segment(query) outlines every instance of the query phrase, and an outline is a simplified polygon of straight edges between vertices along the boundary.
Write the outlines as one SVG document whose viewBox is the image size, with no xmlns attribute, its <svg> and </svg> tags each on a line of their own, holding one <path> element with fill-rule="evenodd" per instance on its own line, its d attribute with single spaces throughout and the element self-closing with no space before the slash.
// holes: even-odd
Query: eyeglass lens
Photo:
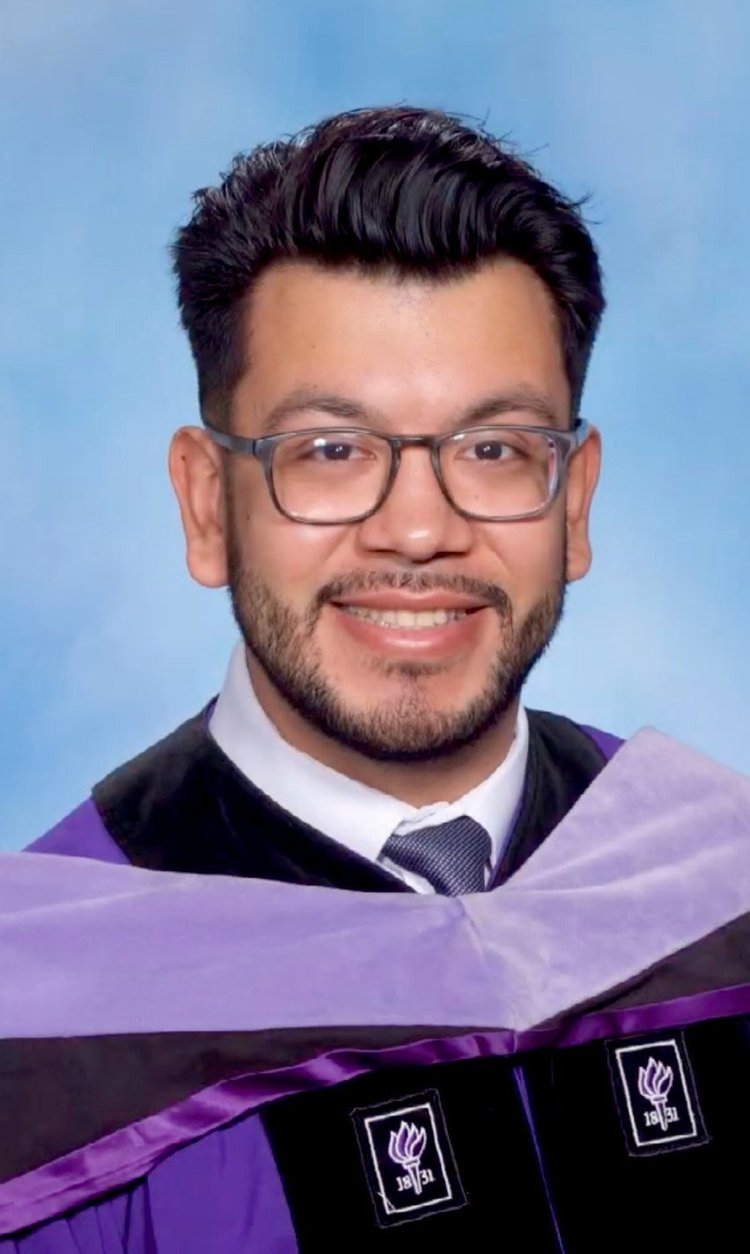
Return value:
<svg viewBox="0 0 750 1254">
<path fill-rule="evenodd" d="M 391 448 L 384 438 L 366 432 L 341 430 L 336 432 L 292 434 L 275 444 L 272 474 L 276 495 L 282 509 L 295 517 L 310 522 L 342 522 L 374 510 L 384 491 L 391 471 Z M 460 511 L 482 517 L 513 518 L 533 513 L 544 506 L 552 495 L 559 470 L 560 450 L 553 438 L 541 432 L 516 430 L 510 427 L 477 429 L 458 433 L 440 446 L 440 465 L 447 493 Z"/>
</svg>

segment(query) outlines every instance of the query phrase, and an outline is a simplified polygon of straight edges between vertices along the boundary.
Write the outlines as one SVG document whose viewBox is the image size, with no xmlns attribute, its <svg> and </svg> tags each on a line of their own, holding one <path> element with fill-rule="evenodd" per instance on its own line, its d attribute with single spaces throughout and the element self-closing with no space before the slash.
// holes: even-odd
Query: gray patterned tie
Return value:
<svg viewBox="0 0 750 1254">
<path fill-rule="evenodd" d="M 485 868 L 491 854 L 491 840 L 485 829 L 470 817 L 462 816 L 447 823 L 403 833 L 394 832 L 386 841 L 382 854 L 404 869 L 419 875 L 432 884 L 437 893 L 451 895 L 483 891 L 485 884 Z"/>
</svg>

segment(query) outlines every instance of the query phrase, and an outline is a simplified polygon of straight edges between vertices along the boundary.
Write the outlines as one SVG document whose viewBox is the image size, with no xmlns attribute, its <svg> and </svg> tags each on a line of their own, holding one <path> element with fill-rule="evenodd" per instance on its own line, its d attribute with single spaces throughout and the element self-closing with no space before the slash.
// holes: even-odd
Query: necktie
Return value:
<svg viewBox="0 0 750 1254">
<path fill-rule="evenodd" d="M 491 853 L 491 838 L 482 826 L 466 815 L 440 825 L 427 827 L 404 833 L 395 832 L 386 841 L 382 854 L 404 869 L 416 873 L 430 882 L 438 893 L 449 895 L 483 891 L 485 884 L 485 868 Z"/>
</svg>

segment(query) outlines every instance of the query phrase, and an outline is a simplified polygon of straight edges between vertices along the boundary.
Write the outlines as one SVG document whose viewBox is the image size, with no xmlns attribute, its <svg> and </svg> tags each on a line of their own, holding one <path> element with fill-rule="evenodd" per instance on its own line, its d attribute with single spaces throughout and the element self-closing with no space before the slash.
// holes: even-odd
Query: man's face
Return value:
<svg viewBox="0 0 750 1254">
<path fill-rule="evenodd" d="M 321 526 L 290 521 L 275 510 L 256 459 L 227 455 L 225 555 L 234 611 L 248 648 L 251 671 L 267 707 L 278 702 L 330 736 L 370 757 L 406 761 L 449 753 L 485 733 L 514 702 L 526 674 L 548 642 L 560 616 L 566 580 L 583 574 L 589 560 L 584 529 L 567 519 L 564 493 L 541 518 L 502 523 L 467 520 L 454 511 L 439 489 L 426 448 L 405 448 L 391 493 L 375 514 L 358 523 Z M 283 431 L 353 425 L 388 434 L 439 434 L 457 429 L 464 416 L 490 398 L 528 391 L 547 407 L 550 417 L 523 407 L 483 420 L 569 427 L 570 396 L 551 297 L 533 272 L 517 262 L 490 263 L 467 277 L 434 283 L 288 264 L 269 268 L 254 292 L 246 324 L 248 368 L 232 399 L 232 431 L 252 437 L 267 433 L 270 414 L 292 398 L 307 397 L 273 429 Z M 315 405 L 315 397 L 336 398 L 356 417 L 340 418 Z M 575 500 L 587 493 L 576 485 L 585 448 L 573 458 L 570 487 Z"/>
</svg>

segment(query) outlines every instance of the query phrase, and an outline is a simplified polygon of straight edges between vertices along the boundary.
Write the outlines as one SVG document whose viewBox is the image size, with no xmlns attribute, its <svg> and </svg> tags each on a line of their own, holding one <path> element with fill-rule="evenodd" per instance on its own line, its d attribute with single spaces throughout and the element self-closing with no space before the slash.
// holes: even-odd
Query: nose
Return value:
<svg viewBox="0 0 750 1254">
<path fill-rule="evenodd" d="M 407 562 L 423 564 L 442 556 L 466 553 L 473 542 L 473 524 L 457 512 L 443 494 L 435 474 L 428 449 L 417 447 L 402 449 L 400 463 L 388 496 L 376 512 L 359 524 L 359 542 L 367 551 L 391 554 Z"/>
</svg>

